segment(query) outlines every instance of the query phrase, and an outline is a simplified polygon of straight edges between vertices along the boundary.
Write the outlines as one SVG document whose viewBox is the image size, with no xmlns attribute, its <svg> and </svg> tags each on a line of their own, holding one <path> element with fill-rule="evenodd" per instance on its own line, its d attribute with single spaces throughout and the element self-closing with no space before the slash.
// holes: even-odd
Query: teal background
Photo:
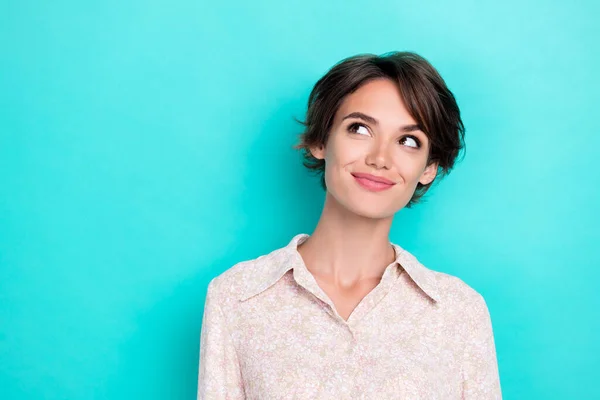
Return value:
<svg viewBox="0 0 600 400">
<path fill-rule="evenodd" d="M 417 255 L 428 267 L 458 276 L 485 296 L 493 319 L 503 395 L 507 399 L 600 399 L 598 317 L 600 175 L 595 160 L 600 140 L 598 122 L 600 54 L 598 50 L 600 3 L 593 1 L 344 1 L 266 1 L 213 3 L 189 1 L 3 1 L 0 9 L 0 399 L 188 399 L 195 398 L 200 327 L 206 287 L 210 279 L 240 260 L 253 258 L 284 245 L 298 232 L 312 233 L 324 200 L 318 181 L 303 169 L 299 154 L 291 148 L 301 128 L 292 118 L 303 118 L 308 93 L 315 81 L 340 59 L 360 52 L 417 51 L 437 67 L 458 99 L 467 129 L 466 157 L 449 176 L 431 191 L 426 203 L 411 210 L 402 210 L 395 219 L 391 239 Z"/>
</svg>

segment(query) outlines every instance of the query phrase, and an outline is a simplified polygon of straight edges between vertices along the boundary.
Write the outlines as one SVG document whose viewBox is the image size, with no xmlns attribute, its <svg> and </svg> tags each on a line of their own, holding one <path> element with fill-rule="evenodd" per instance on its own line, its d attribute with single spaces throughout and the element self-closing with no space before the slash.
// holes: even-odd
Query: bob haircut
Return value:
<svg viewBox="0 0 600 400">
<path fill-rule="evenodd" d="M 428 138 L 430 144 L 427 165 L 438 161 L 438 168 L 435 180 L 426 185 L 418 183 L 414 193 L 405 208 L 409 208 L 420 200 L 433 183 L 450 172 L 460 151 L 465 147 L 464 140 L 465 130 L 455 98 L 435 68 L 424 58 L 414 52 L 389 52 L 380 56 L 372 54 L 361 54 L 346 58 L 334 65 L 314 86 L 309 97 L 306 117 L 306 121 L 298 121 L 306 128 L 300 136 L 300 143 L 292 147 L 302 150 L 304 166 L 321 176 L 321 186 L 327 191 L 325 179 L 325 161 L 314 157 L 309 150 L 314 146 L 326 145 L 335 115 L 345 97 L 369 81 L 382 78 L 388 79 L 397 84 L 402 99 L 409 113 Z"/>
</svg>

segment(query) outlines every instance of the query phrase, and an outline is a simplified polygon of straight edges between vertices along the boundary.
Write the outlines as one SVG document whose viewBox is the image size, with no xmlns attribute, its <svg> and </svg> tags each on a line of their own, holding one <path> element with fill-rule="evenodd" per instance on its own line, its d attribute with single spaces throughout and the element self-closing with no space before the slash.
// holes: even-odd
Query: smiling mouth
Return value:
<svg viewBox="0 0 600 400">
<path fill-rule="evenodd" d="M 360 186 L 370 191 L 375 192 L 383 191 L 388 189 L 394 186 L 394 183 L 386 183 L 373 180 L 365 177 L 352 174 L 353 177 Z"/>
</svg>

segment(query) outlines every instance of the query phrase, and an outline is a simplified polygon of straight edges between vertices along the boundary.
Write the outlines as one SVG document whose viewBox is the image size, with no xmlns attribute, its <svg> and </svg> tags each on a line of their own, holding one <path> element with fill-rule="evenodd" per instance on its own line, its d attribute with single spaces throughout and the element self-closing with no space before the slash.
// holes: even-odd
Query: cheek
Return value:
<svg viewBox="0 0 600 400">
<path fill-rule="evenodd" d="M 344 149 L 339 146 L 338 144 L 331 140 L 328 145 L 327 152 L 325 156 L 326 165 L 333 167 L 329 169 L 337 168 L 343 161 L 345 157 L 344 153 Z"/>
<path fill-rule="evenodd" d="M 412 157 L 408 156 L 404 156 L 398 158 L 395 163 L 397 171 L 404 181 L 408 183 L 416 185 L 422 174 L 425 168 L 426 161 L 419 158 Z"/>
<path fill-rule="evenodd" d="M 332 165 L 334 165 L 338 168 L 342 168 L 348 165 L 359 161 L 365 157 L 366 148 L 359 143 L 346 140 L 341 140 L 337 141 L 334 141 L 329 149 L 326 159 Z"/>
</svg>

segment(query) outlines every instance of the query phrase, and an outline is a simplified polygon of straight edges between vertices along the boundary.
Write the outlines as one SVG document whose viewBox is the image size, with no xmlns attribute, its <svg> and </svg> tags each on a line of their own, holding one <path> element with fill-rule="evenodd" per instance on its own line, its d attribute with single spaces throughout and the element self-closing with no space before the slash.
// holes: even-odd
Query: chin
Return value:
<svg viewBox="0 0 600 400">
<path fill-rule="evenodd" d="M 373 219 L 385 219 L 392 218 L 404 206 L 400 206 L 391 204 L 384 204 L 385 202 L 368 201 L 368 199 L 359 199 L 355 196 L 341 197 L 341 198 L 331 194 L 331 195 L 339 205 L 351 213 L 361 217 Z"/>
<path fill-rule="evenodd" d="M 357 210 L 353 212 L 358 216 L 365 218 L 374 219 L 374 220 L 385 219 L 393 218 L 395 214 L 395 212 L 387 212 L 384 210 Z"/>
</svg>

